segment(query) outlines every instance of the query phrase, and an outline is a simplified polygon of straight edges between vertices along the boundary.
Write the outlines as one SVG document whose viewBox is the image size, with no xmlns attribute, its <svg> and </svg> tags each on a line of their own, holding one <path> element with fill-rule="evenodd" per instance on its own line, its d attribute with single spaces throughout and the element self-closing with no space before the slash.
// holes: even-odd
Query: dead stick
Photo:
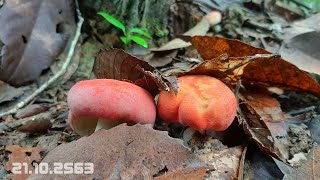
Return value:
<svg viewBox="0 0 320 180">
<path fill-rule="evenodd" d="M 78 21 L 75 34 L 73 40 L 71 41 L 70 48 L 68 52 L 67 56 L 60 70 L 50 78 L 47 82 L 43 84 L 35 91 L 25 99 L 20 102 L 11 109 L 5 112 L 1 113 L 0 112 L 0 117 L 7 115 L 16 113 L 18 110 L 26 105 L 30 102 L 46 89 L 46 88 L 52 84 L 64 74 L 66 73 L 68 65 L 69 65 L 73 56 L 75 49 L 76 46 L 81 33 L 81 28 L 84 20 L 79 9 L 77 1 L 75 1 L 76 3 L 76 12 L 77 10 Z"/>
</svg>

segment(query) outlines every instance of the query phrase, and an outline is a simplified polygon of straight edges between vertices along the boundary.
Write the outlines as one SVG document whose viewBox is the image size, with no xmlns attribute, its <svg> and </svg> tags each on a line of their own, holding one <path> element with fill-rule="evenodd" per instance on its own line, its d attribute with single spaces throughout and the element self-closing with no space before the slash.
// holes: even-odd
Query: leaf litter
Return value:
<svg viewBox="0 0 320 180">
<path fill-rule="evenodd" d="M 15 163 L 28 164 L 23 166 L 28 167 L 26 172 L 25 170 L 20 169 L 21 173 L 13 174 L 12 177 L 13 180 L 20 180 L 27 179 L 28 177 L 31 173 L 28 172 L 33 171 L 33 167 L 32 163 L 37 162 L 35 163 L 39 163 L 42 159 L 40 153 L 44 150 L 40 147 L 32 147 L 28 146 L 24 147 L 20 147 L 16 145 L 12 145 L 10 146 L 6 146 L 5 150 L 12 153 L 7 156 L 9 157 L 9 161 L 6 163 L 5 167 L 7 171 L 12 171 L 13 167 L 17 165 L 12 164 Z"/>
<path fill-rule="evenodd" d="M 303 161 L 311 146 L 310 135 L 305 125 L 287 123 L 291 117 L 283 111 L 274 94 L 270 94 L 267 89 L 274 86 L 285 90 L 314 94 L 319 97 L 319 84 L 307 73 L 276 55 L 235 40 L 230 40 L 218 37 L 199 36 L 189 38 L 205 61 L 197 60 L 198 66 L 189 71 L 183 63 L 178 64 L 174 58 L 159 63 L 159 67 L 176 64 L 172 70 L 185 69 L 177 73 L 166 74 L 181 76 L 191 74 L 206 74 L 220 79 L 230 86 L 239 97 L 241 105 L 239 111 L 238 121 L 243 124 L 242 126 L 255 143 L 269 155 L 280 159 L 287 163 L 293 158 L 300 157 Z M 100 52 L 96 61 L 94 72 L 98 78 L 112 78 L 130 81 L 143 87 L 154 95 L 158 93 L 160 89 L 177 88 L 175 84 L 175 76 L 169 78 L 153 67 L 145 63 L 139 59 L 120 50 L 113 49 Z M 62 110 L 55 114 L 53 107 L 48 113 L 44 112 L 27 118 L 7 121 L 9 126 L 5 132 L 6 136 L 13 137 L 15 133 L 19 134 L 15 141 L 9 139 L 9 142 L 23 146 L 32 143 L 29 136 L 43 130 L 36 128 L 38 123 L 45 126 L 49 122 L 57 125 L 44 128 L 46 133 L 35 144 L 47 146 L 47 152 L 54 152 L 50 151 L 59 144 L 80 138 L 72 133 L 70 129 L 65 123 L 67 109 Z M 222 145 L 214 151 L 215 143 L 210 140 L 206 139 L 207 144 L 205 149 L 197 148 L 201 153 L 198 157 L 204 156 L 203 160 L 214 166 L 219 165 L 219 170 L 208 172 L 218 178 L 227 176 L 241 178 L 245 167 L 243 163 L 244 159 L 250 159 L 249 155 L 242 146 L 230 147 Z M 206 173 L 206 168 L 176 170 L 171 172 L 167 172 L 171 168 L 165 167 L 158 172 L 157 178 L 174 178 L 193 177 L 202 179 Z M 11 132 L 20 126 L 27 127 L 23 124 L 30 122 L 27 133 Z M 52 93 L 49 98 L 45 95 L 37 99 L 36 103 L 49 100 L 58 93 Z M 63 100 L 64 90 L 59 90 L 62 94 L 61 98 L 54 98 L 54 101 Z M 18 142 L 17 140 L 28 138 L 30 142 Z M 228 162 L 230 159 L 233 163 L 226 164 L 221 162 Z M 33 117 L 41 120 L 30 121 Z M 67 81 L 69 87 L 74 83 Z M 263 167 L 267 162 L 261 161 Z M 227 168 L 227 172 L 219 171 Z M 1 123 L 0 128 L 4 125 L 7 123 Z M 285 142 L 282 137 L 288 138 Z M 48 146 L 51 140 L 53 145 Z M 125 65 L 129 64 L 128 69 Z M 116 131 L 112 129 L 108 131 Z"/>
</svg>

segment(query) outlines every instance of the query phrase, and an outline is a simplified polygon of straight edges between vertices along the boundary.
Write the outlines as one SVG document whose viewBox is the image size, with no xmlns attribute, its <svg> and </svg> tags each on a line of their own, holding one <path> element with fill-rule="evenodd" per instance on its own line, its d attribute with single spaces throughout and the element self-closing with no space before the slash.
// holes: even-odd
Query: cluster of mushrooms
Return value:
<svg viewBox="0 0 320 180">
<path fill-rule="evenodd" d="M 70 110 L 68 119 L 73 130 L 81 136 L 86 136 L 91 134 L 100 129 L 108 129 L 125 122 L 129 124 L 154 124 L 157 116 L 163 121 L 171 123 L 179 123 L 199 131 L 209 130 L 222 131 L 228 128 L 231 124 L 235 117 L 237 103 L 234 93 L 224 83 L 217 79 L 209 76 L 199 75 L 183 76 L 178 78 L 178 91 L 176 94 L 172 91 L 161 91 L 159 95 L 157 105 L 153 97 L 144 89 L 138 86 L 128 82 L 111 79 L 98 79 L 81 81 L 75 84 L 70 90 L 68 94 L 68 105 Z"/>
</svg>

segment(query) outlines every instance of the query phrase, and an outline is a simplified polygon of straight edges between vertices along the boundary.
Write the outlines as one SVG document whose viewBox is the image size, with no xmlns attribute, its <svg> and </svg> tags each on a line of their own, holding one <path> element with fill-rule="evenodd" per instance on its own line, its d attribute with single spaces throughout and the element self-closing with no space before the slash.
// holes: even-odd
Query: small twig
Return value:
<svg viewBox="0 0 320 180">
<path fill-rule="evenodd" d="M 309 106 L 311 107 L 301 108 L 303 109 L 294 110 L 287 112 L 287 114 L 292 115 L 296 115 L 309 112 L 312 111 L 313 111 L 317 108 L 314 106 Z"/>
<path fill-rule="evenodd" d="M 310 7 L 306 5 L 301 2 L 300 2 L 297 0 L 290 0 L 299 6 L 301 6 L 309 10 L 312 10 L 312 8 L 310 8 Z"/>
<path fill-rule="evenodd" d="M 311 117 L 300 116 L 289 118 L 287 120 L 288 123 L 293 124 L 298 124 L 302 123 L 311 122 L 312 120 L 316 120 L 319 119 L 320 121 L 320 115 L 315 115 Z"/>
<path fill-rule="evenodd" d="M 0 131 L 10 131 L 10 129 L 14 129 L 31 121 L 54 119 L 55 118 L 60 114 L 57 113 L 62 113 L 58 111 L 56 107 L 55 109 L 54 109 L 50 111 L 46 111 L 42 113 L 32 116 L 16 120 L 16 121 L 5 122 L 1 122 L 0 125 Z"/>
<path fill-rule="evenodd" d="M 78 19 L 76 30 L 74 37 L 71 42 L 69 50 L 67 54 L 67 56 L 60 70 L 50 78 L 47 82 L 43 84 L 35 91 L 25 99 L 20 102 L 17 104 L 11 109 L 7 111 L 0 114 L 0 117 L 7 115 L 16 113 L 18 110 L 26 105 L 30 102 L 46 89 L 46 88 L 52 84 L 64 74 L 66 73 L 68 65 L 69 65 L 72 59 L 75 49 L 77 43 L 81 33 L 81 28 L 84 20 L 79 9 L 77 0 L 76 1 L 76 8 Z"/>
</svg>

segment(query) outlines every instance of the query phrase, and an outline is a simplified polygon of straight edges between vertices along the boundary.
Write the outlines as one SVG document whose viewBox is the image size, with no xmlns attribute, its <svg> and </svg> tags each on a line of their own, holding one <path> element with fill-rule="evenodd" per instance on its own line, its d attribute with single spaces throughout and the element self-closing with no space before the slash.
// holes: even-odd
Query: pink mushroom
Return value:
<svg viewBox="0 0 320 180">
<path fill-rule="evenodd" d="M 214 26 L 220 23 L 222 18 L 222 16 L 220 12 L 218 11 L 213 11 L 209 13 L 205 16 L 204 17 L 209 23 L 211 26 Z"/>
<path fill-rule="evenodd" d="M 68 107 L 70 108 L 68 119 L 74 131 L 83 136 L 89 135 L 98 130 L 104 128 L 109 128 L 125 122 L 147 124 L 154 124 L 156 116 L 156 108 L 154 99 L 147 91 L 140 87 L 128 82 L 121 81 L 110 79 L 96 79 L 92 80 L 80 81 L 71 88 L 68 94 Z"/>
</svg>

